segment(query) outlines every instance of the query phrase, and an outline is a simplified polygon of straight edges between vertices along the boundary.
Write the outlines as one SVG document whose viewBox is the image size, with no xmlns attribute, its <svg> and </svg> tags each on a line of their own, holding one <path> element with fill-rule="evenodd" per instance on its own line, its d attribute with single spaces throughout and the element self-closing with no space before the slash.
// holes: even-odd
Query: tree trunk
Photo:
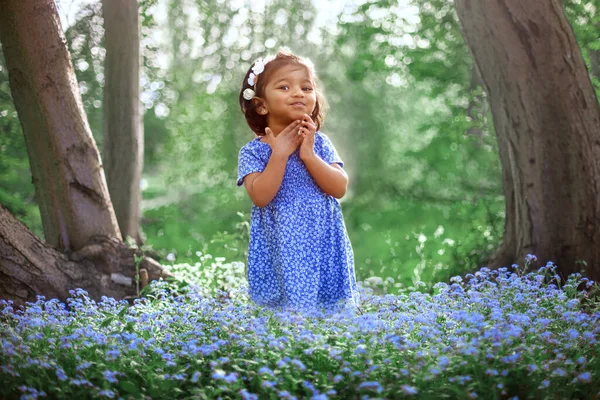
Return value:
<svg viewBox="0 0 600 400">
<path fill-rule="evenodd" d="M 134 252 L 114 237 L 100 236 L 93 237 L 89 245 L 74 253 L 65 254 L 42 242 L 7 210 L 4 206 L 0 205 L 0 294 L 0 298 L 13 300 L 16 306 L 24 305 L 26 301 L 32 302 L 36 301 L 36 295 L 44 295 L 47 299 L 57 298 L 63 302 L 70 296 L 69 289 L 80 288 L 85 289 L 93 300 L 100 301 L 102 295 L 109 297 L 131 299 L 139 295 L 137 291 Z M 152 259 L 144 257 L 139 266 L 139 287 L 140 291 L 150 280 L 165 278 L 171 275 Z M 135 255 L 142 256 L 140 252 L 136 250 Z"/>
<path fill-rule="evenodd" d="M 136 0 L 103 0 L 106 56 L 105 61 L 105 79 L 103 108 L 104 112 L 104 141 L 103 158 L 109 192 L 123 239 L 130 235 L 141 245 L 140 228 L 140 206 L 141 200 L 140 183 L 143 165 L 143 128 L 140 110 L 140 81 L 139 77 L 140 65 L 140 46 L 138 20 L 138 5 Z"/>
<path fill-rule="evenodd" d="M 553 261 L 564 278 L 574 271 L 582 271 L 594 281 L 600 278 L 600 109 L 575 37 L 559 1 L 523 2 L 519 0 L 492 0 L 488 1 L 456 0 L 457 11 L 465 38 L 480 72 L 490 101 L 498 139 L 506 204 L 505 230 L 502 244 L 488 264 L 490 268 L 523 263 L 527 253 L 536 255 L 540 264 Z"/>
<path fill-rule="evenodd" d="M 3 0 L 0 7 L 0 39 L 3 47 L 13 99 L 23 129 L 44 230 L 47 243 L 61 250 L 77 250 L 87 244 L 94 235 L 119 236 L 120 232 L 110 200 L 98 151 L 87 122 L 71 60 L 54 2 L 50 0 Z"/>
</svg>

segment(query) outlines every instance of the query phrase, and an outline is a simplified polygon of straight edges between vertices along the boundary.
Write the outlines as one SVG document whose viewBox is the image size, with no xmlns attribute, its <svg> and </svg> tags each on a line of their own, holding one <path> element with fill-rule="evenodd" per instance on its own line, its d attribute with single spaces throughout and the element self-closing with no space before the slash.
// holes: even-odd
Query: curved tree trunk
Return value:
<svg viewBox="0 0 600 400">
<path fill-rule="evenodd" d="M 104 139 L 103 158 L 109 192 L 123 239 L 129 236 L 135 239 L 141 245 L 140 228 L 140 206 L 141 200 L 140 183 L 143 165 L 143 128 L 140 110 L 140 81 L 139 77 L 140 65 L 140 46 L 138 20 L 138 5 L 136 0 L 103 0 L 106 54 L 104 71 L 105 79 L 103 108 L 104 114 Z"/>
<path fill-rule="evenodd" d="M 99 235 L 118 237 L 120 233 L 110 200 L 98 151 L 87 122 L 71 60 L 54 2 L 50 0 L 29 1 L 17 0 L 3 0 L 0 6 L 0 38 L 4 52 L 12 95 L 24 134 L 45 235 L 47 243 L 61 250 L 76 250 L 87 244 L 92 236 Z"/>
<path fill-rule="evenodd" d="M 492 0 L 484 2 L 472 0 L 455 0 L 463 32 L 482 77 L 490 101 L 498 139 L 506 204 L 505 230 L 503 243 L 489 264 L 490 269 L 515 263 L 522 265 L 526 254 L 535 254 L 541 264 L 553 261 L 564 278 L 572 272 L 584 270 L 585 274 L 595 280 L 600 279 L 600 109 L 575 37 L 558 0 L 523 2 L 519 0 Z"/>
<path fill-rule="evenodd" d="M 134 252 L 114 237 L 99 236 L 93 237 L 89 245 L 74 253 L 65 254 L 42 242 L 4 207 L 0 204 L 0 298 L 13 300 L 16 305 L 24 305 L 26 301 L 34 302 L 37 295 L 44 295 L 47 299 L 56 298 L 64 302 L 70 297 L 69 290 L 79 288 L 85 289 L 93 300 L 100 301 L 102 296 L 131 299 L 139 295 L 136 283 L 136 269 L 133 254 L 143 256 L 139 251 Z M 151 258 L 143 258 L 139 266 L 139 289 L 141 290 L 149 281 L 172 275 Z"/>
</svg>

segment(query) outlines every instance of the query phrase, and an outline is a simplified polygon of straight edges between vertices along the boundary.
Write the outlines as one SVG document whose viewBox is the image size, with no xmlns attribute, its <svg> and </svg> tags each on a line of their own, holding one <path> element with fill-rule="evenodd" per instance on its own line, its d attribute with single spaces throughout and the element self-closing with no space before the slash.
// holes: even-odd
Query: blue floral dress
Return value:
<svg viewBox="0 0 600 400">
<path fill-rule="evenodd" d="M 265 207 L 252 206 L 247 271 L 250 298 L 257 304 L 270 307 L 290 307 L 297 310 L 322 306 L 332 309 L 333 305 L 358 306 L 359 298 L 355 276 L 353 251 L 346 229 L 339 201 L 321 190 L 299 157 L 299 147 L 288 159 L 286 169 L 280 189 L 271 202 Z M 245 176 L 253 172 L 262 172 L 266 167 L 272 151 L 270 145 L 256 137 L 240 149 L 237 185 L 241 187 Z M 336 163 L 343 167 L 343 163 L 329 138 L 318 130 L 315 135 L 314 149 L 316 154 L 329 164 Z"/>
</svg>

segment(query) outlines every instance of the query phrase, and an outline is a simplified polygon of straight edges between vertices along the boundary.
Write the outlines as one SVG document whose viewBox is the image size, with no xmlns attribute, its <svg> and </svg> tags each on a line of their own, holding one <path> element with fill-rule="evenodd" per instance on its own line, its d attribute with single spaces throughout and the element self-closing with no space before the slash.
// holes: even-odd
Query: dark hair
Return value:
<svg viewBox="0 0 600 400">
<path fill-rule="evenodd" d="M 239 101 L 242 111 L 251 130 L 260 136 L 265 136 L 266 120 L 266 115 L 260 115 L 257 111 L 257 105 L 254 101 L 244 99 L 243 92 L 249 88 L 255 90 L 255 97 L 263 97 L 265 86 L 273 72 L 287 65 L 299 65 L 305 67 L 308 71 L 313 81 L 316 98 L 316 102 L 315 107 L 311 116 L 318 130 L 323 126 L 327 105 L 326 101 L 319 89 L 319 82 L 311 63 L 287 51 L 279 51 L 275 57 L 265 65 L 264 71 L 259 74 L 255 81 L 255 88 L 248 84 L 248 79 L 254 64 L 248 70 L 243 80 L 239 96 Z"/>
</svg>

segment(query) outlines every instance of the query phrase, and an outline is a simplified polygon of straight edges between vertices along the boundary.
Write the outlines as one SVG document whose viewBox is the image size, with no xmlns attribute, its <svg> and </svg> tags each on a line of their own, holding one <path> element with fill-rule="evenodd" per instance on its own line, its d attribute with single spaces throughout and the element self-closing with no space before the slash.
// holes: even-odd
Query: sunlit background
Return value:
<svg viewBox="0 0 600 400">
<path fill-rule="evenodd" d="M 84 288 L 73 288 L 65 304 L 40 295 L 24 309 L 0 300 L 0 398 L 244 398 L 448 398 L 494 399 L 543 398 L 599 398 L 600 363 L 598 283 L 575 273 L 563 284 L 554 279 L 560 271 L 549 262 L 535 273 L 527 269 L 535 258 L 530 254 L 514 268 L 487 271 L 479 269 L 502 240 L 505 205 L 496 137 L 490 109 L 459 27 L 452 0 L 413 0 L 315 1 L 139 0 L 142 56 L 141 78 L 145 136 L 142 214 L 143 247 L 175 276 L 136 287 L 137 299 L 92 298 Z M 354 251 L 356 272 L 361 294 L 359 309 L 332 315 L 273 309 L 252 303 L 244 289 L 251 203 L 244 188 L 236 185 L 239 149 L 254 137 L 239 109 L 238 98 L 243 76 L 255 59 L 277 51 L 282 45 L 314 62 L 331 108 L 323 129 L 338 149 L 351 180 L 341 205 Z M 100 152 L 103 148 L 104 31 L 100 0 L 56 0 L 89 123 Z M 12 101 L 4 55 L 0 47 L 0 203 L 42 239 L 43 231 L 22 130 Z M 600 1 L 561 0 L 598 95 L 600 78 Z M 526 6 L 511 15 L 518 21 Z M 559 1 L 555 0 L 551 12 L 555 18 Z M 526 29 L 520 33 L 523 40 L 530 40 Z"/>
<path fill-rule="evenodd" d="M 331 108 L 322 131 L 329 135 L 341 155 L 350 178 L 350 189 L 342 201 L 343 213 L 355 254 L 357 279 L 370 281 L 390 293 L 419 281 L 436 282 L 480 265 L 501 240 L 504 204 L 496 139 L 480 87 L 473 84 L 471 57 L 463 41 L 453 7 L 447 1 L 293 1 L 140 1 L 143 64 L 141 97 L 144 107 L 145 155 L 143 181 L 143 230 L 147 244 L 164 257 L 162 262 L 192 262 L 202 253 L 246 262 L 250 203 L 244 188 L 236 186 L 238 150 L 253 137 L 239 109 L 238 95 L 244 74 L 254 60 L 284 46 L 314 62 Z M 102 150 L 103 24 L 100 1 L 57 0 L 87 114 L 98 147 Z M 5 67 L 1 76 L 2 127 L 0 171 L 0 200 L 39 236 L 43 235 L 22 134 L 10 95 Z"/>
</svg>

